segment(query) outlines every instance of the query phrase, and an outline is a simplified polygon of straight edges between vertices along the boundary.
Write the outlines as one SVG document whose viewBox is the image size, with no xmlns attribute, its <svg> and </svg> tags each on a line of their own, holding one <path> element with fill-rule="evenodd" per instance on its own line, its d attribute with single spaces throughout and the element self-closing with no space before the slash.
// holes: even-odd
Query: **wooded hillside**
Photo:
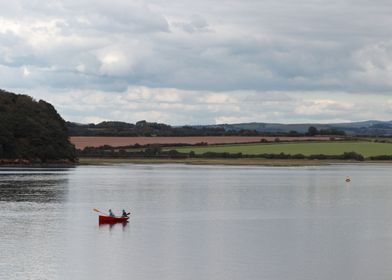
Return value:
<svg viewBox="0 0 392 280">
<path fill-rule="evenodd" d="M 0 90 L 0 158 L 7 159 L 25 159 L 44 162 L 54 160 L 75 160 L 75 150 L 73 145 L 69 142 L 67 128 L 65 121 L 60 116 L 52 105 L 42 100 L 36 101 L 28 95 L 20 95 Z"/>
</svg>

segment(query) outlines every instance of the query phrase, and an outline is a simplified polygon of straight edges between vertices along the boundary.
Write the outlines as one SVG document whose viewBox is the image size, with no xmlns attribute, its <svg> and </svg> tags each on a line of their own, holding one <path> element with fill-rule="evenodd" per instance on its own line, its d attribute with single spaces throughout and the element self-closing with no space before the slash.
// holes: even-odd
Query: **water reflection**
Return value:
<svg viewBox="0 0 392 280">
<path fill-rule="evenodd" d="M 21 170 L 6 168 L 0 168 L 0 201 L 17 202 L 23 202 L 21 201 L 30 202 L 45 203 L 54 202 L 59 203 L 64 202 L 67 196 L 68 186 L 67 169 L 47 170 L 49 169 L 21 169 Z"/>
<path fill-rule="evenodd" d="M 127 227 L 128 227 L 129 222 L 127 221 L 128 222 L 116 223 L 111 223 L 99 222 L 98 225 L 99 223 L 99 228 L 101 229 L 105 229 L 109 228 L 109 230 L 111 230 L 116 227 L 122 227 L 123 229 L 123 230 Z"/>
</svg>

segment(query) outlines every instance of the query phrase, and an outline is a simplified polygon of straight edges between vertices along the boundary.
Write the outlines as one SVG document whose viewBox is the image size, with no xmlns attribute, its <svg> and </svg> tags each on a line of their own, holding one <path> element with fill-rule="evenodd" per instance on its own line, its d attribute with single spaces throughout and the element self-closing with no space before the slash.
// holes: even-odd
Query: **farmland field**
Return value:
<svg viewBox="0 0 392 280">
<path fill-rule="evenodd" d="M 260 142 L 261 138 L 267 141 L 274 141 L 276 137 L 266 136 L 203 136 L 181 137 L 98 137 L 78 136 L 70 137 L 71 144 L 74 144 L 77 149 L 82 149 L 88 146 L 93 147 L 97 147 L 107 145 L 114 147 L 126 146 L 138 144 L 142 145 L 151 144 L 195 144 L 203 142 L 210 144 L 246 143 L 256 142 Z M 310 139 L 315 140 L 326 141 L 330 140 L 328 136 L 321 136 L 317 137 L 279 137 L 280 140 L 285 141 L 298 141 Z"/>
<path fill-rule="evenodd" d="M 201 154 L 207 152 L 225 152 L 232 153 L 255 154 L 271 153 L 274 154 L 282 153 L 289 154 L 297 154 L 310 155 L 314 154 L 337 155 L 353 151 L 366 157 L 380 155 L 392 155 L 392 144 L 369 142 L 364 141 L 362 142 L 322 142 L 280 143 L 268 143 L 246 144 L 224 145 L 203 146 L 185 147 L 180 147 L 173 148 L 180 152 L 188 153 L 188 152 L 193 151 L 197 154 Z"/>
</svg>

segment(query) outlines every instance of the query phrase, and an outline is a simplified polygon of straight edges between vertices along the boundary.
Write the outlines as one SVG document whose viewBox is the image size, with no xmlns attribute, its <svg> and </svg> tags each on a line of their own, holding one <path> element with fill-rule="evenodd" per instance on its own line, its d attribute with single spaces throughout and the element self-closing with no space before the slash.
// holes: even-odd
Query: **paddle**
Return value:
<svg viewBox="0 0 392 280">
<path fill-rule="evenodd" d="M 93 208 L 93 211 L 106 215 L 108 214 L 106 213 L 104 213 L 99 210 L 95 208 Z"/>
</svg>

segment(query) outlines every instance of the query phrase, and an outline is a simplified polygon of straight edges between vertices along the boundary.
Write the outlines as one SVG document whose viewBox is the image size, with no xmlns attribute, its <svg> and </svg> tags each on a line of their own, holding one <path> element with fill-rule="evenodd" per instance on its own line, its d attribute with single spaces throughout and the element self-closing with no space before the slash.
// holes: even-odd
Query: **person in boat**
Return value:
<svg viewBox="0 0 392 280">
<path fill-rule="evenodd" d="M 126 212 L 123 208 L 122 213 L 122 217 L 124 218 L 129 217 L 127 216 L 131 214 L 129 213 L 131 212 L 127 213 Z"/>
<path fill-rule="evenodd" d="M 115 216 L 111 209 L 109 209 L 108 211 L 109 213 L 110 218 L 111 217 L 115 217 Z"/>
</svg>

